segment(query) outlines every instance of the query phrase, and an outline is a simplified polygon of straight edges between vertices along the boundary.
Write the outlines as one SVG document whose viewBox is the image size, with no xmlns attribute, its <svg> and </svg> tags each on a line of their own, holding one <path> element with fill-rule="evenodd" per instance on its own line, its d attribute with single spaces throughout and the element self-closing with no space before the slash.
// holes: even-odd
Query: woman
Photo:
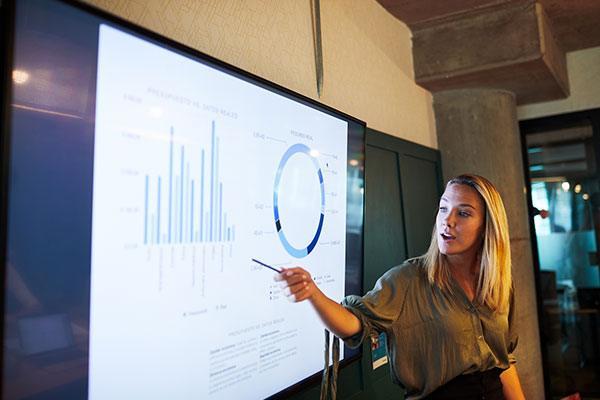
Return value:
<svg viewBox="0 0 600 400">
<path fill-rule="evenodd" d="M 421 257 L 409 260 L 385 273 L 365 296 L 348 296 L 339 304 L 326 297 L 314 283 L 308 272 L 301 268 L 284 269 L 276 278 L 286 282 L 291 297 L 296 301 L 309 300 L 327 327 L 350 346 L 355 347 L 374 332 L 385 332 L 388 336 L 388 349 L 394 381 L 406 388 L 408 399 L 520 399 L 524 398 L 515 366 L 513 353 L 517 340 L 512 327 L 513 307 L 511 277 L 510 248 L 506 213 L 499 193 L 487 179 L 474 175 L 461 175 L 449 181 L 441 198 L 429 251 Z"/>
</svg>

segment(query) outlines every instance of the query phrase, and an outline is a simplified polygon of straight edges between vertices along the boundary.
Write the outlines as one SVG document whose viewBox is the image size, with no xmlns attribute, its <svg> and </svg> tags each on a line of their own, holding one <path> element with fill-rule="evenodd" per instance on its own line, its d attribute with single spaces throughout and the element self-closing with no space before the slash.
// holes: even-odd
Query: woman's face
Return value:
<svg viewBox="0 0 600 400">
<path fill-rule="evenodd" d="M 485 203 L 477 191 L 473 188 L 469 186 L 461 184 L 452 184 L 447 187 L 441 198 L 436 220 L 438 238 L 438 247 L 440 252 L 448 256 L 466 254 L 477 251 L 481 245 L 483 238 L 485 219 Z"/>
</svg>

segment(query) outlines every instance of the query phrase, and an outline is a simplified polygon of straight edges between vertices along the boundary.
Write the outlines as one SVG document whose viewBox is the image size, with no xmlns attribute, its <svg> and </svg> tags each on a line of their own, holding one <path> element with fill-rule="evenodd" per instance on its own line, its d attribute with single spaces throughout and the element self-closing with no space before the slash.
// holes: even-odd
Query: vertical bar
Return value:
<svg viewBox="0 0 600 400">
<path fill-rule="evenodd" d="M 213 234 L 216 242 L 218 239 L 218 202 L 219 182 L 218 163 L 219 159 L 218 155 L 219 151 L 219 139 L 215 134 L 215 190 L 214 195 L 215 197 L 214 202 L 214 206 L 213 210 L 215 223 L 214 226 L 214 232 Z"/>
<path fill-rule="evenodd" d="M 171 234 L 172 230 L 171 225 L 172 203 L 172 180 L 173 158 L 173 140 L 174 130 L 172 126 L 170 128 L 170 142 L 169 165 L 169 193 L 168 197 L 169 201 L 168 208 L 169 209 L 168 214 L 168 242 L 171 243 Z"/>
<path fill-rule="evenodd" d="M 215 156 L 215 122 L 213 119 L 212 123 L 211 146 L 211 168 L 210 175 L 211 173 L 210 184 L 210 221 L 209 228 L 210 226 L 209 237 L 209 241 L 212 241 L 213 237 L 213 217 L 214 211 L 213 213 L 214 190 L 214 176 L 215 162 L 214 164 Z"/>
<path fill-rule="evenodd" d="M 189 202 L 190 184 L 189 162 L 190 161 L 186 162 L 186 173 L 185 184 L 186 182 L 185 191 L 185 199 L 187 203 L 185 205 L 185 220 L 184 227 L 186 228 L 184 236 L 187 236 L 188 229 L 187 229 L 191 224 L 189 212 L 189 206 L 190 206 Z M 188 241 L 191 241 L 191 236 L 190 238 L 189 236 Z"/>
<path fill-rule="evenodd" d="M 153 244 L 155 236 L 155 217 L 152 213 L 151 218 L 151 233 L 150 238 L 151 244 Z"/>
<path fill-rule="evenodd" d="M 191 190 L 190 211 L 190 242 L 194 242 L 194 190 L 194 180 L 191 180 Z"/>
<path fill-rule="evenodd" d="M 228 228 L 227 227 L 227 213 L 223 213 L 223 240 L 226 241 L 228 240 L 227 235 Z"/>
<path fill-rule="evenodd" d="M 222 226 L 223 218 L 222 220 L 223 215 L 222 208 L 222 183 L 219 183 L 219 220 L 218 233 L 219 241 L 223 240 L 222 239 Z"/>
<path fill-rule="evenodd" d="M 202 148 L 201 157 L 201 172 L 200 195 L 200 225 L 199 229 L 200 235 L 200 242 L 204 241 L 203 240 L 204 220 L 204 164 L 205 152 Z"/>
<path fill-rule="evenodd" d="M 210 241 L 210 235 L 209 228 L 209 224 L 206 224 L 205 233 L 205 237 L 207 241 Z M 205 219 L 208 221 L 210 217 L 209 215 L 209 211 L 207 210 L 205 213 Z"/>
<path fill-rule="evenodd" d="M 179 214 L 179 240 L 181 244 L 183 241 L 183 209 L 184 187 L 183 183 L 184 181 L 184 147 L 182 144 L 181 149 L 181 159 L 180 174 L 181 178 L 180 191 L 180 195 L 179 199 L 180 203 Z"/>
<path fill-rule="evenodd" d="M 215 199 L 216 208 L 215 209 L 215 220 L 217 221 L 217 225 L 215 225 L 215 239 L 219 233 L 219 229 L 221 225 L 221 218 L 219 208 L 219 188 L 220 184 L 219 177 L 219 137 L 215 135 L 215 140 L 217 141 L 215 153 L 215 182 L 217 186 L 216 188 Z M 221 240 L 221 238 L 218 239 Z"/>
<path fill-rule="evenodd" d="M 148 199 L 149 181 L 149 177 L 150 176 L 146 175 L 145 180 L 145 201 L 144 222 L 144 244 L 147 244 L 148 232 Z"/>
<path fill-rule="evenodd" d="M 227 241 L 231 241 L 231 228 L 229 227 L 227 227 Z"/>
<path fill-rule="evenodd" d="M 235 226 L 232 226 L 232 241 L 235 241 Z"/>
<path fill-rule="evenodd" d="M 160 243 L 160 220 L 161 222 L 160 214 L 161 202 L 160 204 L 161 196 L 161 178 L 162 177 L 158 176 L 158 184 L 157 205 L 157 227 L 156 234 L 157 244 Z"/>
<path fill-rule="evenodd" d="M 175 176 L 174 199 L 174 211 L 173 228 L 174 232 L 173 235 L 173 239 L 174 243 L 178 243 L 178 235 L 176 234 L 178 230 L 178 220 L 177 216 L 179 211 L 179 202 L 178 198 L 179 194 L 179 178 L 176 174 Z"/>
</svg>

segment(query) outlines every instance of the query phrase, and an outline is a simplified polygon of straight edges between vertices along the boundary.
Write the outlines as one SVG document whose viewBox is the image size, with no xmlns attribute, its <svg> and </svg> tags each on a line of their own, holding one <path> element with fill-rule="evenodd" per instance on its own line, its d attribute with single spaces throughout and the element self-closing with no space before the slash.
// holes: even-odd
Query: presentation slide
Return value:
<svg viewBox="0 0 600 400">
<path fill-rule="evenodd" d="M 89 384 L 89 399 L 243 399 L 267 397 L 323 369 L 324 327 L 308 302 L 292 303 L 272 271 L 251 260 L 258 260 L 276 268 L 301 266 L 310 271 L 320 288 L 337 302 L 343 298 L 345 285 L 347 152 L 348 123 L 344 121 L 155 44 L 102 24 L 99 33 L 93 187 Z"/>
</svg>

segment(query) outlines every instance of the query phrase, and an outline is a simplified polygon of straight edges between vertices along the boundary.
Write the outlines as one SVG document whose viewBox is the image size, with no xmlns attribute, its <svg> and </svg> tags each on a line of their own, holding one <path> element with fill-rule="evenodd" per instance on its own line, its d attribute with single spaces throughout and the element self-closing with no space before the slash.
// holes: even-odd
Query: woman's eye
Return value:
<svg viewBox="0 0 600 400">
<path fill-rule="evenodd" d="M 443 212 L 447 211 L 447 208 L 442 206 L 440 208 L 439 206 L 439 211 L 443 211 Z"/>
<path fill-rule="evenodd" d="M 458 213 L 460 214 L 458 215 L 465 217 L 471 216 L 470 215 L 470 213 L 462 211 Z"/>
</svg>

